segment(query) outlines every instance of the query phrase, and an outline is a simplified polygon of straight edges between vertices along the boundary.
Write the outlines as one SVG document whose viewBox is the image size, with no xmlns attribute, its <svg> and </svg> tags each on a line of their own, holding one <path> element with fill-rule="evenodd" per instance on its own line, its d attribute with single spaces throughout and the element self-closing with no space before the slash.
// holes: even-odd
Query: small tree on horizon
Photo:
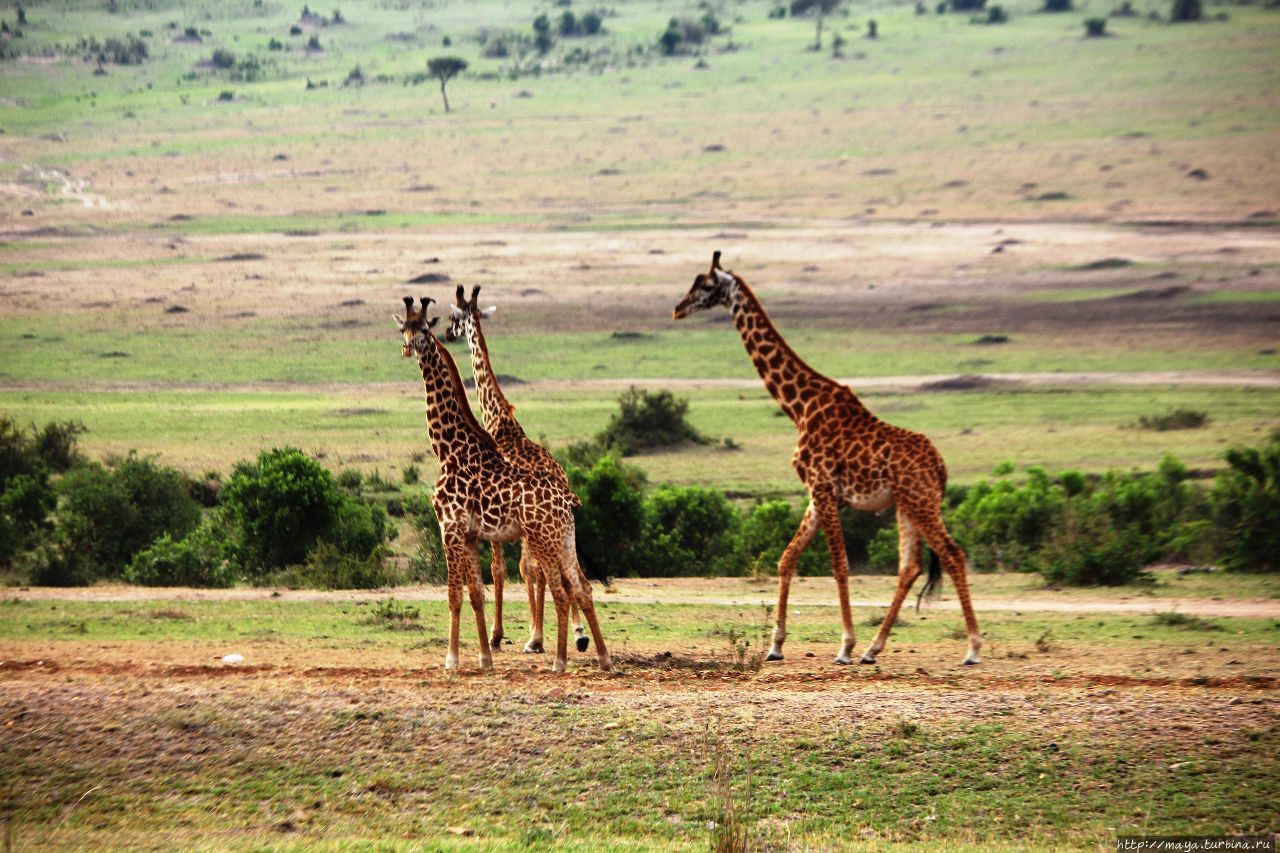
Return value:
<svg viewBox="0 0 1280 853">
<path fill-rule="evenodd" d="M 451 112 L 447 96 L 446 85 L 449 80 L 467 68 L 468 64 L 463 58 L 453 56 L 431 58 L 427 64 L 429 73 L 440 80 L 440 86 L 446 112 Z"/>
<path fill-rule="evenodd" d="M 793 0 L 790 6 L 790 13 L 794 17 L 810 13 L 816 17 L 815 34 L 815 40 L 812 50 L 819 51 L 823 48 L 821 41 L 823 25 L 826 17 L 836 11 L 842 4 L 844 0 Z"/>
</svg>

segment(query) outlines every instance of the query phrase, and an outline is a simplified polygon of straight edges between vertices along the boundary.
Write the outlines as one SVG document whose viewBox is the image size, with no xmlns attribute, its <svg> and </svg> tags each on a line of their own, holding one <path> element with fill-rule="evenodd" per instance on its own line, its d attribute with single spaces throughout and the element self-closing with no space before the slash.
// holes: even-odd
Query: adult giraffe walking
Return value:
<svg viewBox="0 0 1280 853">
<path fill-rule="evenodd" d="M 843 638 L 836 664 L 850 664 L 855 638 L 847 583 L 848 567 L 839 516 L 841 505 L 873 512 L 895 505 L 899 530 L 899 576 L 895 595 L 877 635 L 860 660 L 869 665 L 883 649 L 904 600 L 921 571 L 920 539 L 928 543 L 934 556 L 922 595 L 937 594 L 943 568 L 951 577 L 963 610 L 970 647 L 963 664 L 979 663 L 982 639 L 970 600 L 965 555 L 948 534 L 940 514 L 946 483 L 946 468 L 941 456 L 927 437 L 880 421 L 861 403 L 851 389 L 813 370 L 788 346 L 743 278 L 720 267 L 720 251 L 715 251 L 709 272 L 698 274 L 686 297 L 672 310 L 675 320 L 719 305 L 728 306 L 751 359 L 769 392 L 795 424 L 800 437 L 791 461 L 811 498 L 798 530 L 780 559 L 777 622 L 767 660 L 783 660 L 789 587 L 799 556 L 822 528 L 827 538 L 841 611 Z"/>
</svg>

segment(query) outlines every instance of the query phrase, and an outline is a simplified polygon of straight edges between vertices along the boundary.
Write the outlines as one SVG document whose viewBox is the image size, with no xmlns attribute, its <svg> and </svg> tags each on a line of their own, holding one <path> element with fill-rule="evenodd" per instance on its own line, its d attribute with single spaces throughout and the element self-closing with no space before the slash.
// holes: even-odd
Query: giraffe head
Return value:
<svg viewBox="0 0 1280 853">
<path fill-rule="evenodd" d="M 422 297 L 420 309 L 414 309 L 412 297 L 403 297 L 406 313 L 404 317 L 393 314 L 393 319 L 397 324 L 403 336 L 402 353 L 403 357 L 412 357 L 420 355 L 426 351 L 431 328 L 439 321 L 439 317 L 427 318 L 427 308 L 434 300 L 429 297 Z"/>
<path fill-rule="evenodd" d="M 714 253 L 709 272 L 698 274 L 685 298 L 680 301 L 673 311 L 673 319 L 682 319 L 697 311 L 708 309 L 718 305 L 730 306 L 738 280 L 735 274 L 722 269 L 720 265 L 721 252 L 717 250 Z"/>
<path fill-rule="evenodd" d="M 480 285 L 473 286 L 469 301 L 465 295 L 465 288 L 459 284 L 456 290 L 455 303 L 450 306 L 450 323 L 443 337 L 446 342 L 452 342 L 461 339 L 468 338 L 472 330 L 477 324 L 479 319 L 490 317 L 496 310 L 496 306 L 491 306 L 483 310 L 478 308 L 477 301 Z"/>
</svg>

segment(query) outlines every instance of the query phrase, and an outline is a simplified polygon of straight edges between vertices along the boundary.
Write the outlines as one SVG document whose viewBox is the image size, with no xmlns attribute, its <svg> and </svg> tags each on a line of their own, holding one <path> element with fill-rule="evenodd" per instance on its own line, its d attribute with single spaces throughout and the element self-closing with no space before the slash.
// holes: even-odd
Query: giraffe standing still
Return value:
<svg viewBox="0 0 1280 853">
<path fill-rule="evenodd" d="M 406 316 L 394 318 L 403 336 L 402 355 L 417 358 L 424 384 L 427 423 L 430 442 L 442 469 L 431 498 L 440 524 L 447 565 L 450 627 L 445 669 L 458 668 L 459 626 L 463 585 L 467 587 L 479 635 L 481 668 L 493 665 L 486 627 L 477 545 L 481 537 L 495 543 L 521 540 L 547 576 L 557 613 L 557 650 L 552 669 L 563 672 L 567 665 L 568 601 L 576 600 L 588 622 L 602 671 L 612 668 L 588 587 L 577 564 L 573 508 L 580 502 L 574 493 L 548 474 L 509 464 L 472 413 L 453 359 L 430 330 L 438 318 L 427 319 L 428 298 L 424 298 L 420 309 L 414 309 L 411 298 L 405 296 Z"/>
<path fill-rule="evenodd" d="M 748 354 L 770 393 L 795 424 L 799 435 L 792 462 L 811 499 L 797 531 L 780 559 L 777 621 L 768 660 L 783 660 L 789 586 L 799 557 L 821 528 L 826 535 L 841 609 L 843 640 L 835 663 L 850 664 L 855 638 L 847 584 L 848 566 L 839 516 L 841 505 L 873 512 L 895 505 L 899 532 L 899 572 L 897 590 L 877 635 L 860 660 L 869 665 L 883 649 L 904 600 L 921 571 L 920 539 L 928 543 L 934 556 L 921 597 L 938 592 L 943 567 L 952 579 L 963 611 L 970 646 L 964 664 L 978 664 L 982 639 L 970 600 L 965 555 L 948 534 L 940 514 L 946 483 L 946 468 L 940 454 L 926 436 L 885 423 L 872 415 L 850 389 L 811 369 L 786 343 L 743 278 L 720 268 L 720 251 L 715 251 L 709 272 L 698 274 L 686 296 L 673 310 L 675 320 L 718 305 L 729 307 Z"/>
<path fill-rule="evenodd" d="M 450 342 L 465 338 L 468 344 L 484 428 L 490 434 L 504 458 L 512 464 L 547 473 L 569 490 L 569 482 L 563 468 L 546 448 L 528 438 L 515 416 L 515 407 L 508 402 L 497 381 L 480 321 L 494 310 L 480 311 L 477 302 L 480 285 L 473 287 L 470 298 L 466 298 L 464 286 L 457 287 L 444 340 Z M 525 581 L 530 610 L 531 624 L 530 638 L 523 649 L 527 653 L 541 653 L 543 649 L 543 619 L 546 585 L 546 578 L 527 550 L 522 550 L 520 565 L 521 576 Z M 495 590 L 495 609 L 491 645 L 497 650 L 503 637 L 502 601 L 505 570 L 500 543 L 491 543 L 493 556 L 491 567 Z M 578 651 L 585 652 L 590 642 L 579 619 L 576 602 L 571 602 L 571 617 Z"/>
</svg>

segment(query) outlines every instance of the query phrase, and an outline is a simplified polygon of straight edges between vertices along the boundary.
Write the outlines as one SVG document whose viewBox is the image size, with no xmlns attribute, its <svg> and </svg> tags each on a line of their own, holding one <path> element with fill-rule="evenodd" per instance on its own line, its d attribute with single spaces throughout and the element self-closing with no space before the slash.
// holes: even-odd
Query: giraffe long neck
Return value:
<svg viewBox="0 0 1280 853">
<path fill-rule="evenodd" d="M 418 357 L 424 383 L 428 432 L 434 453 L 442 465 L 467 459 L 482 459 L 497 454 L 496 445 L 472 414 L 454 360 L 433 336 L 428 335 L 426 346 Z"/>
<path fill-rule="evenodd" d="M 816 392 L 841 386 L 814 370 L 801 359 L 789 346 L 778 331 L 749 287 L 739 279 L 736 283 L 731 301 L 733 318 L 748 353 L 766 387 L 785 413 L 798 425 L 802 418 L 805 404 Z"/>
<path fill-rule="evenodd" d="M 492 435 L 496 433 L 500 427 L 510 427 L 515 421 L 513 408 L 506 399 L 499 386 L 490 361 L 488 349 L 478 317 L 472 316 L 468 332 L 468 342 L 473 373 L 485 428 Z"/>
</svg>

